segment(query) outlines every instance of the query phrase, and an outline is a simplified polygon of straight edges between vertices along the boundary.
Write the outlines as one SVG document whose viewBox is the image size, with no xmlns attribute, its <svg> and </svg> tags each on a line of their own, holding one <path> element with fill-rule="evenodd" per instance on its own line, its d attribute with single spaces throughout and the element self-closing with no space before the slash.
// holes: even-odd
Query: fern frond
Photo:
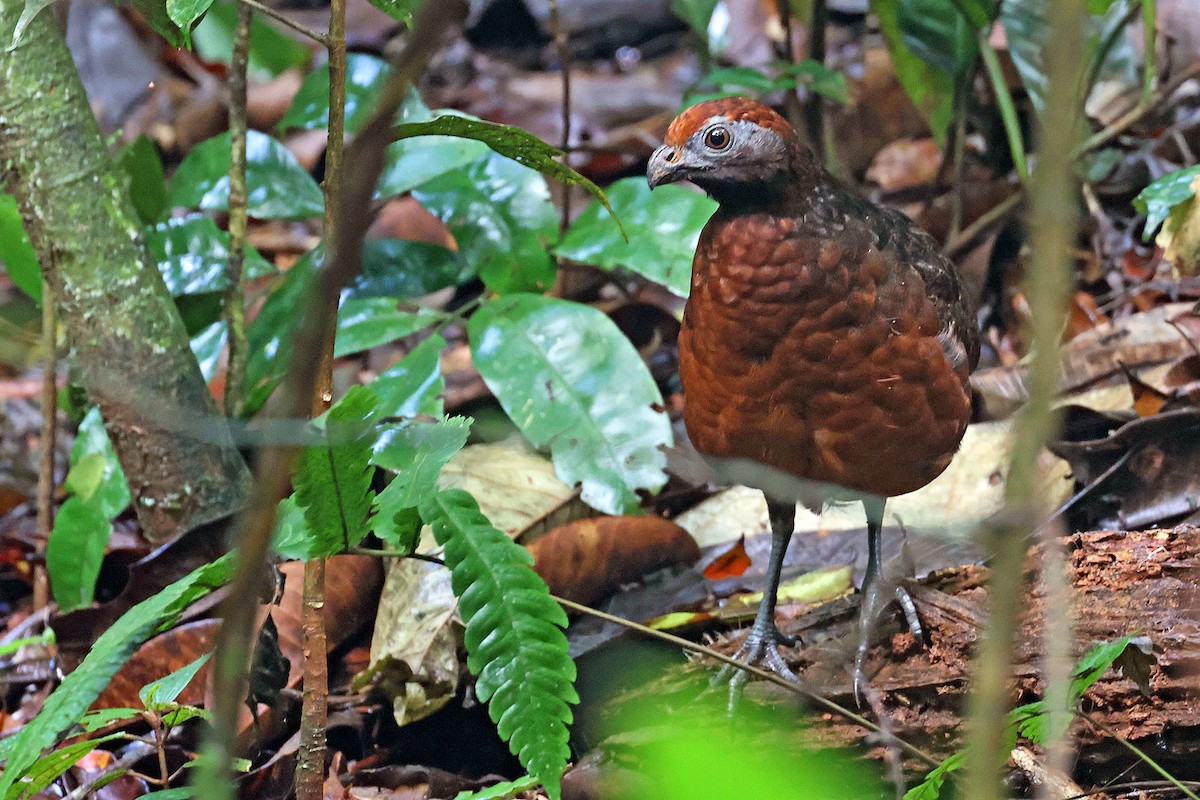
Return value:
<svg viewBox="0 0 1200 800">
<path fill-rule="evenodd" d="M 421 505 L 421 516 L 431 525 L 435 538 L 443 547 L 466 629 L 465 637 L 469 668 L 477 677 L 476 694 L 488 703 L 490 716 L 524 768 L 541 782 L 552 800 L 560 797 L 559 779 L 569 757 L 568 726 L 573 717 L 568 705 L 579 701 L 573 685 L 575 671 L 563 629 L 567 623 L 565 612 L 552 599 L 544 581 L 532 570 L 533 556 L 490 523 L 470 494 L 461 490 L 447 490 L 434 495 Z"/>
</svg>

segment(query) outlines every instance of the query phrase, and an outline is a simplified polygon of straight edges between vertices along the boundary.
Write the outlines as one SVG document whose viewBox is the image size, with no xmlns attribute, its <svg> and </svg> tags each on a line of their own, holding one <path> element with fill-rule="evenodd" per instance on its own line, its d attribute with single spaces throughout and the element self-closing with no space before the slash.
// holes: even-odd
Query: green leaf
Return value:
<svg viewBox="0 0 1200 800">
<path fill-rule="evenodd" d="M 385 85 L 393 72 L 385 60 L 372 55 L 352 53 L 347 55 L 346 95 L 345 100 L 345 127 L 347 133 L 353 135 L 370 119 Z M 329 100 L 329 66 L 325 63 L 307 75 L 279 126 L 283 131 L 292 128 L 323 129 L 328 128 Z M 423 120 L 430 118 L 430 112 L 415 89 L 410 89 L 398 115 L 398 120 Z"/>
<path fill-rule="evenodd" d="M 417 298 L 467 281 L 476 274 L 458 252 L 432 243 L 408 240 L 367 238 L 364 243 L 361 258 L 362 269 L 351 281 L 347 291 L 349 297 L 382 297 Z"/>
<path fill-rule="evenodd" d="M 232 553 L 195 570 L 151 597 L 135 605 L 99 636 L 80 665 L 70 673 L 46 700 L 40 712 L 11 738 L 4 772 L 0 776 L 0 797 L 6 797 L 21 776 L 25 776 L 43 750 L 53 745 L 61 733 L 76 724 L 116 673 L 143 642 L 156 632 L 173 624 L 186 607 L 230 579 L 236 564 Z"/>
<path fill-rule="evenodd" d="M 95 585 L 112 528 L 111 520 L 104 515 L 98 506 L 75 497 L 70 497 L 62 505 L 55 516 L 53 528 L 46 550 L 46 560 L 52 592 L 55 600 L 64 612 L 89 606 L 92 602 Z"/>
<path fill-rule="evenodd" d="M 898 4 L 897 24 L 901 40 L 907 49 L 927 64 L 960 80 L 978 53 L 978 37 L 980 29 L 986 20 L 978 25 L 972 25 L 949 3 L 939 0 L 902 0 Z"/>
<path fill-rule="evenodd" d="M 320 247 L 304 255 L 291 266 L 283 278 L 267 296 L 259 312 L 247 327 L 248 351 L 246 374 L 248 393 L 245 412 L 252 415 L 264 403 L 283 376 L 291 356 L 294 330 L 299 321 L 297 312 L 307 301 L 307 293 L 325 255 Z"/>
<path fill-rule="evenodd" d="M 529 776 L 512 781 L 501 782 L 476 792 L 463 791 L 457 794 L 453 800 L 507 800 L 514 797 L 521 792 L 533 789 L 540 785 L 536 778 Z"/>
<path fill-rule="evenodd" d="M 579 702 L 574 688 L 575 666 L 569 656 L 565 634 L 566 614 L 551 598 L 543 580 L 531 568 L 533 560 L 529 552 L 492 526 L 471 496 L 462 490 L 445 490 L 421 505 L 421 515 L 430 525 L 437 542 L 442 545 L 466 629 L 464 636 L 470 670 L 477 675 L 476 695 L 488 704 L 490 718 L 524 768 L 541 782 L 552 800 L 560 798 L 560 777 L 569 756 L 567 726 L 573 718 L 568 704 Z"/>
<path fill-rule="evenodd" d="M 486 144 L 477 141 L 447 136 L 429 136 L 402 140 L 389 145 L 385 152 L 385 164 L 376 189 L 377 195 L 383 199 L 404 194 L 442 176 L 456 173 L 484 157 L 490 152 Z"/>
<path fill-rule="evenodd" d="M 658 489 L 665 482 L 663 446 L 671 444 L 672 434 L 659 391 L 638 353 L 607 316 L 591 307 L 563 300 L 533 295 L 515 295 L 486 304 L 470 318 L 469 329 L 475 366 L 510 417 L 536 447 L 549 446 L 559 478 L 569 484 L 582 483 L 582 499 L 596 509 L 616 515 L 638 507 L 637 489 Z"/>
<path fill-rule="evenodd" d="M 86 492 L 75 492 L 82 495 L 86 493 L 86 497 L 81 498 L 96 506 L 107 519 L 112 519 L 128 506 L 132 498 L 127 482 L 104 425 L 98 408 L 92 408 L 81 422 L 72 448 L 71 457 L 72 464 L 78 464 L 89 456 L 100 456 L 102 468 L 94 480 L 86 484 Z M 74 491 L 71 479 L 68 475 L 68 489 Z"/>
<path fill-rule="evenodd" d="M 624 240 L 611 220 L 597 204 L 593 203 L 575 220 L 555 250 L 558 256 L 608 269 L 624 268 L 665 286 L 678 296 L 686 297 L 689 291 L 692 261 L 701 231 L 718 206 L 716 202 L 698 193 L 677 185 L 663 186 L 651 191 L 644 178 L 632 177 L 615 182 L 609 189 L 609 199 L 628 225 L 629 241 Z"/>
<path fill-rule="evenodd" d="M 358 299 L 352 298 L 344 300 L 339 308 L 334 356 L 340 357 L 389 343 L 434 325 L 446 318 L 444 313 L 423 307 L 413 311 L 402 311 L 397 308 L 399 302 L 396 298 L 372 297 Z"/>
<path fill-rule="evenodd" d="M 247 138 L 247 172 L 248 208 L 250 216 L 261 219 L 308 219 L 321 216 L 324 210 L 323 195 L 319 185 L 280 142 L 260 132 L 251 130 Z M 199 144 L 186 156 L 174 174 L 168 195 L 168 205 L 211 211 L 225 211 L 228 205 L 228 173 L 230 166 L 230 135 L 224 132 Z"/>
<path fill-rule="evenodd" d="M 316 557 L 322 550 L 313 539 L 307 524 L 304 511 L 298 504 L 294 494 L 282 500 L 278 505 L 271 546 L 274 551 L 285 559 L 306 560 Z"/>
<path fill-rule="evenodd" d="M 138 800 L 188 800 L 194 796 L 194 787 L 186 786 L 177 788 L 163 789 L 149 792 L 141 796 Z"/>
<path fill-rule="evenodd" d="M 889 0 L 870 0 L 870 7 L 879 20 L 880 29 L 892 58 L 897 76 L 913 103 L 928 120 L 931 130 L 939 144 L 943 143 L 952 117 L 955 91 L 955 77 L 945 70 L 927 62 L 911 50 L 909 46 L 918 27 L 914 21 L 913 2 Z M 957 20 L 958 16 L 949 3 L 940 8 L 941 18 L 951 14 Z M 936 49 L 936 45 L 928 45 L 923 50 Z M 957 55 L 951 55 L 948 60 L 957 61 Z M 923 3 L 937 0 L 918 0 Z M 906 27 L 910 35 L 903 34 Z M 943 55 L 939 60 L 947 60 Z"/>
<path fill-rule="evenodd" d="M 379 514 L 392 516 L 404 509 L 416 507 L 437 491 L 440 472 L 445 465 L 466 443 L 470 431 L 471 419 L 466 417 L 452 417 L 436 421 L 412 420 L 385 431 L 375 444 L 372 459 L 374 464 L 392 471 L 396 475 L 375 501 Z"/>
<path fill-rule="evenodd" d="M 414 13 L 424 0 L 370 0 L 371 4 L 396 21 L 407 26 L 411 26 Z"/>
<path fill-rule="evenodd" d="M 675 14 L 687 23 L 700 38 L 701 42 L 707 42 L 708 38 L 707 31 L 713 13 L 719 0 L 672 0 L 671 9 Z"/>
<path fill-rule="evenodd" d="M 812 91 L 841 103 L 846 104 L 850 102 L 849 88 L 844 74 L 812 59 L 807 59 L 791 64 L 785 64 L 782 68 L 785 74 L 794 75 Z"/>
<path fill-rule="evenodd" d="M 371 486 L 373 468 L 370 462 L 378 398 L 371 389 L 355 385 L 326 414 L 324 434 L 327 444 L 305 448 L 293 479 L 296 501 L 303 510 L 308 529 L 314 540 L 316 555 L 330 555 L 357 544 L 368 533 L 367 520 L 374 495 Z"/>
<path fill-rule="evenodd" d="M 220 364 L 221 357 L 228 339 L 228 327 L 226 321 L 220 320 L 203 329 L 190 339 L 190 347 L 199 364 L 202 376 L 206 382 L 211 381 L 216 374 Z"/>
<path fill-rule="evenodd" d="M 95 732 L 115 723 L 138 719 L 142 718 L 143 710 L 128 708 L 108 708 L 89 711 L 80 721 L 80 725 L 86 732 Z"/>
<path fill-rule="evenodd" d="M 484 142 L 494 151 L 522 165 L 538 171 L 559 182 L 581 186 L 607 209 L 620 229 L 621 224 L 604 193 L 596 184 L 573 169 L 557 160 L 563 153 L 535 136 L 515 126 L 493 123 L 458 115 L 443 115 L 431 120 L 399 124 L 395 130 L 395 139 L 434 135 L 445 135 Z"/>
<path fill-rule="evenodd" d="M 189 664 L 159 679 L 146 684 L 139 691 L 139 697 L 146 709 L 162 711 L 172 708 L 175 700 L 209 659 L 212 654 L 206 653 Z"/>
<path fill-rule="evenodd" d="M 546 249 L 558 236 L 557 212 L 550 200 L 549 189 L 539 173 L 489 151 L 487 155 L 463 169 L 428 182 L 413 192 L 413 196 L 447 225 L 457 242 L 462 256 L 473 266 L 490 290 L 503 294 L 520 291 L 543 291 L 552 284 L 555 276 L 555 265 Z"/>
<path fill-rule="evenodd" d="M 189 31 L 193 25 L 209 8 L 214 0 L 166 0 L 166 7 L 167 13 L 171 20 L 183 31 Z"/>
<path fill-rule="evenodd" d="M 78 741 L 62 747 L 38 759 L 31 767 L 18 786 L 14 796 L 21 798 L 29 797 L 40 792 L 68 770 L 79 760 L 103 744 L 123 736 L 119 733 L 115 733 L 95 739 Z"/>
<path fill-rule="evenodd" d="M 407 356 L 385 371 L 370 386 L 379 398 L 379 416 L 384 417 L 405 417 L 410 418 L 422 415 L 441 417 L 445 411 L 441 395 L 446 386 L 440 365 L 440 354 L 447 344 L 440 335 L 433 334 L 416 346 Z"/>
<path fill-rule="evenodd" d="M 1143 228 L 1143 237 L 1148 240 L 1167 218 L 1174 208 L 1196 197 L 1196 192 L 1191 185 L 1200 175 L 1200 165 L 1195 165 L 1160 177 L 1140 192 L 1134 200 L 1135 208 L 1148 217 Z"/>
<path fill-rule="evenodd" d="M 228 233 L 220 230 L 209 216 L 197 213 L 156 224 L 147 233 L 147 243 L 158 264 L 168 289 L 173 296 L 218 292 L 223 292 L 228 286 Z M 243 269 L 248 280 L 275 274 L 276 269 L 252 247 L 247 247 Z"/>
<path fill-rule="evenodd" d="M 961 751 L 953 754 L 927 774 L 923 781 L 906 792 L 903 800 L 938 800 L 943 786 L 949 774 L 961 768 L 965 758 L 965 753 Z"/>
<path fill-rule="evenodd" d="M 290 68 L 301 68 L 309 62 L 312 53 L 307 46 L 266 21 L 260 13 L 252 19 L 248 71 L 257 78 L 266 79 L 276 76 Z M 236 4 L 227 0 L 218 0 L 212 3 L 203 19 L 197 24 L 192 34 L 196 51 L 204 60 L 228 64 L 231 60 L 234 29 L 236 25 Z M 163 1 L 157 0 L 161 9 Z"/>
<path fill-rule="evenodd" d="M 155 145 L 145 134 L 141 134 L 120 152 L 117 158 L 117 165 L 128 177 L 130 184 L 130 195 L 139 217 L 144 224 L 151 224 L 162 218 L 167 211 L 165 181 L 164 173 L 161 160 Z"/>
<path fill-rule="evenodd" d="M 42 275 L 39 261 L 27 234 L 16 201 L 11 195 L 0 193 L 0 262 L 16 286 L 29 295 L 40 304 L 42 288 Z"/>
</svg>

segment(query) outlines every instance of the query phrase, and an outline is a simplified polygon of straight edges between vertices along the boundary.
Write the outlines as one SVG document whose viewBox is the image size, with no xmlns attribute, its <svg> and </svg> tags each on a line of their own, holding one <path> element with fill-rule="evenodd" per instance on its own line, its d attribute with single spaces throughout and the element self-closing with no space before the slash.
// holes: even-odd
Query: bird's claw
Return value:
<svg viewBox="0 0 1200 800">
<path fill-rule="evenodd" d="M 918 641 L 924 641 L 924 633 L 913 597 L 902 585 L 889 586 L 886 581 L 876 579 L 864 591 L 859 615 L 857 644 L 852 674 L 853 690 L 856 702 L 861 704 L 861 696 L 866 683 L 865 667 L 868 654 L 873 641 L 877 622 L 885 609 L 894 600 L 902 612 L 909 630 Z"/>
<path fill-rule="evenodd" d="M 751 666 L 761 666 L 792 682 L 799 682 L 799 678 L 789 666 L 779 651 L 780 646 L 792 647 L 799 643 L 798 637 L 785 635 L 772 623 L 762 626 L 756 623 L 743 643 L 731 658 L 735 660 Z M 728 682 L 729 690 L 728 710 L 732 714 L 735 710 L 743 689 L 749 678 L 749 672 L 727 663 L 711 680 L 710 685 L 715 687 Z"/>
</svg>

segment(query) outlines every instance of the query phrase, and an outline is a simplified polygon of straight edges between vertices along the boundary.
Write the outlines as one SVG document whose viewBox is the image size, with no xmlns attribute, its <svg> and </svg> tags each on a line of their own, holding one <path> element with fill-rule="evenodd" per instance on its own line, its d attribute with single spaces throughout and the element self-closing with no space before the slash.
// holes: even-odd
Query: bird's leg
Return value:
<svg viewBox="0 0 1200 800">
<path fill-rule="evenodd" d="M 871 497 L 862 499 L 867 518 L 868 538 L 868 561 L 863 584 L 857 645 L 852 676 L 856 698 L 865 682 L 864 668 L 876 623 L 884 608 L 894 599 L 899 605 L 914 636 L 922 640 L 923 633 L 914 602 L 908 592 L 901 586 L 887 587 L 884 581 L 880 581 L 882 567 L 881 538 L 886 498 Z"/>
<path fill-rule="evenodd" d="M 772 536 L 771 550 L 767 571 L 767 581 L 754 623 L 745 641 L 733 657 L 752 665 L 760 661 L 767 667 L 789 680 L 799 681 L 777 650 L 779 645 L 792 646 L 796 639 L 781 634 L 775 624 L 774 615 L 785 554 L 794 530 L 795 514 L 795 505 L 791 503 L 778 503 L 768 500 L 768 507 Z M 735 702 L 736 696 L 746 679 L 747 673 L 726 665 L 718 674 L 713 683 L 729 681 L 731 688 L 731 707 Z"/>
</svg>

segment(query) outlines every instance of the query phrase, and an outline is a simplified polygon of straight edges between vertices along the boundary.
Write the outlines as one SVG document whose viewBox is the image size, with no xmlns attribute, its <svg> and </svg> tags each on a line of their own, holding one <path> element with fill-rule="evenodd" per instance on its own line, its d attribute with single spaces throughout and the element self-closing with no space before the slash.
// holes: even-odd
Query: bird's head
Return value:
<svg viewBox="0 0 1200 800">
<path fill-rule="evenodd" d="M 683 111 L 670 125 L 662 146 L 653 153 L 647 166 L 647 179 L 651 187 L 684 180 L 691 181 L 718 199 L 784 190 L 808 179 L 816 166 L 811 153 L 803 146 L 793 128 L 783 117 L 761 102 L 740 97 L 728 97 L 701 102 Z"/>
</svg>

